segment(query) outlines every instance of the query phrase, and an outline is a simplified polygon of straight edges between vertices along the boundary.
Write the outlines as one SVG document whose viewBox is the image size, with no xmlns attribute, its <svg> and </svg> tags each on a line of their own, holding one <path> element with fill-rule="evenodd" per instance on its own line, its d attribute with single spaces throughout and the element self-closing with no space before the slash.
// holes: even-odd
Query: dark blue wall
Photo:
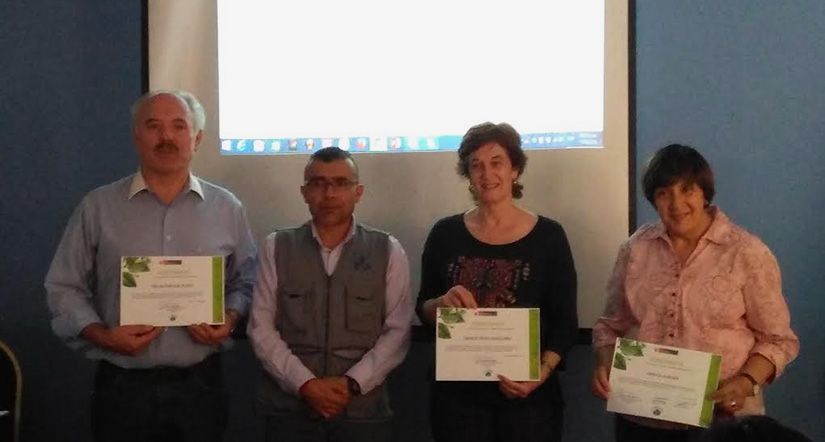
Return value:
<svg viewBox="0 0 825 442">
<path fill-rule="evenodd" d="M 772 249 L 782 265 L 785 292 L 802 345 L 802 355 L 768 393 L 769 412 L 820 440 L 825 439 L 825 339 L 821 318 L 825 318 L 825 302 L 820 298 L 825 281 L 825 242 L 821 225 L 825 212 L 825 89 L 825 4 L 819 0 L 776 2 L 769 0 L 691 0 L 638 0 L 636 8 L 636 99 L 637 169 L 659 147 L 672 141 L 693 144 L 705 154 L 717 173 L 718 202 L 733 220 L 760 236 Z M 31 2 L 0 1 L 0 168 L 0 230 L 4 247 L 0 260 L 0 338 L 16 349 L 25 373 L 24 440 L 29 441 L 87 440 L 91 364 L 58 343 L 49 330 L 42 279 L 69 215 L 84 192 L 136 170 L 136 161 L 129 133 L 128 106 L 140 92 L 140 2 L 38 0 Z M 638 197 L 639 224 L 656 217 L 643 199 Z M 243 362 L 229 369 L 250 370 L 249 349 L 238 354 Z M 248 411 L 243 403 L 234 409 Z"/>
<path fill-rule="evenodd" d="M 657 148 L 675 141 L 696 146 L 709 160 L 717 176 L 717 202 L 732 220 L 762 238 L 775 254 L 782 268 L 784 292 L 791 310 L 793 327 L 801 339 L 801 354 L 774 386 L 766 389 L 768 412 L 803 430 L 816 440 L 825 440 L 825 423 L 822 418 L 825 407 L 825 302 L 825 228 L 825 69 L 825 2 L 813 0 L 787 2 L 767 0 L 714 1 L 644 0 L 637 1 L 636 87 L 637 171 Z M 656 216 L 642 195 L 637 195 L 639 222 L 649 221 Z"/>
<path fill-rule="evenodd" d="M 37 0 L 32 2 L 0 1 L 0 137 L 0 226 L 3 247 L 0 253 L 0 337 L 16 351 L 24 372 L 23 422 L 25 441 L 88 440 L 87 404 L 91 378 L 90 364 L 58 342 L 50 331 L 42 281 L 70 213 L 86 191 L 137 169 L 130 134 L 129 104 L 141 93 L 140 2 Z"/>
</svg>

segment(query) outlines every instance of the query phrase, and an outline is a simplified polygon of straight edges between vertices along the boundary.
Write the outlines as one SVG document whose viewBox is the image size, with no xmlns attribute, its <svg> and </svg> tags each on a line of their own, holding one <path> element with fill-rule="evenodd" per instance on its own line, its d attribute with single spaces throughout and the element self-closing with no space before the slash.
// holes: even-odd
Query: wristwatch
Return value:
<svg viewBox="0 0 825 442">
<path fill-rule="evenodd" d="M 753 376 L 748 373 L 742 372 L 738 374 L 738 375 L 743 377 L 749 381 L 752 385 L 752 396 L 755 396 L 759 394 L 760 389 L 760 385 Z"/>
<path fill-rule="evenodd" d="M 361 388 L 357 381 L 349 376 L 345 376 L 347 380 L 348 388 L 349 391 L 351 395 L 356 396 L 361 394 Z"/>
</svg>

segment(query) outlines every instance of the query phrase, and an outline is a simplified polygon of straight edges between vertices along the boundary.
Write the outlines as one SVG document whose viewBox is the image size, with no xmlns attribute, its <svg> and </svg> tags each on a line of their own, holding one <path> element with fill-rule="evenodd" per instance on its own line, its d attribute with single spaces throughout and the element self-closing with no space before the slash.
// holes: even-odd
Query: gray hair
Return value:
<svg viewBox="0 0 825 442">
<path fill-rule="evenodd" d="M 197 133 L 205 128 L 206 117 L 205 112 L 203 107 L 195 95 L 187 91 L 181 90 L 158 90 L 148 92 L 136 100 L 131 109 L 132 127 L 136 126 L 137 122 L 136 119 L 139 112 L 147 101 L 159 95 L 170 95 L 175 97 L 186 105 L 187 113 L 192 125 L 193 133 Z"/>
</svg>

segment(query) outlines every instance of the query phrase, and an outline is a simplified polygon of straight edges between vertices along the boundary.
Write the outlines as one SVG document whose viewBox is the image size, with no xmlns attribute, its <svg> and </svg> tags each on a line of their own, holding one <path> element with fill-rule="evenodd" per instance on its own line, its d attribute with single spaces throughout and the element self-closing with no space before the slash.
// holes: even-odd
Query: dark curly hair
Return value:
<svg viewBox="0 0 825 442">
<path fill-rule="evenodd" d="M 490 122 L 486 122 L 471 127 L 463 137 L 458 152 L 459 159 L 457 165 L 457 173 L 464 178 L 469 178 L 469 158 L 471 154 L 481 147 L 490 143 L 498 143 L 506 152 L 513 168 L 518 171 L 520 177 L 527 164 L 527 158 L 521 146 L 521 136 L 512 126 L 506 123 L 495 124 Z M 522 198 L 524 187 L 521 183 L 515 182 L 512 187 L 512 198 L 517 199 Z"/>
</svg>

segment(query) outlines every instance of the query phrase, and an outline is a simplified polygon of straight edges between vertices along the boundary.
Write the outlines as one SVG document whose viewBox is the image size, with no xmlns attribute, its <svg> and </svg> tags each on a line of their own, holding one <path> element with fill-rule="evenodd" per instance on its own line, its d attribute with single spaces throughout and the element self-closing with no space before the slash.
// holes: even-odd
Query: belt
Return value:
<svg viewBox="0 0 825 442">
<path fill-rule="evenodd" d="M 124 368 L 105 360 L 101 360 L 98 367 L 98 376 L 125 376 L 136 379 L 168 380 L 188 378 L 221 370 L 221 360 L 220 353 L 216 352 L 208 356 L 203 360 L 197 363 L 187 367 L 167 366 L 160 366 L 149 368 Z"/>
</svg>

